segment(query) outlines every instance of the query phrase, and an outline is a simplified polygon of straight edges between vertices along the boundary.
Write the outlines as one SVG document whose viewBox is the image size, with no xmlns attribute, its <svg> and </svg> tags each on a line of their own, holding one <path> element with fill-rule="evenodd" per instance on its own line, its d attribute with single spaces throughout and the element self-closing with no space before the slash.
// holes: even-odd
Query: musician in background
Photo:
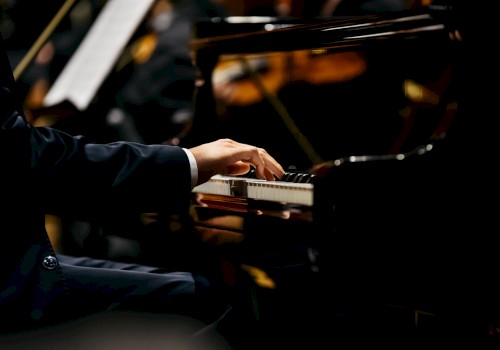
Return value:
<svg viewBox="0 0 500 350">
<path fill-rule="evenodd" d="M 0 125 L 0 157 L 3 161 L 0 182 L 10 189 L 3 194 L 3 201 L 8 204 L 0 213 L 1 231 L 9 234 L 9 245 L 1 256 L 0 289 L 0 311 L 3 333 L 34 329 L 80 318 L 84 316 L 118 309 L 151 313 L 181 315 L 195 319 L 217 328 L 230 306 L 227 291 L 218 292 L 205 276 L 183 271 L 172 271 L 166 267 L 158 268 L 132 264 L 124 264 L 81 257 L 72 257 L 54 253 L 44 225 L 44 214 L 49 211 L 59 212 L 74 211 L 84 214 L 100 208 L 133 206 L 145 211 L 176 207 L 181 208 L 190 200 L 192 187 L 205 182 L 214 174 L 241 174 L 254 167 L 259 177 L 271 181 L 284 176 L 284 169 L 264 149 L 226 139 L 222 139 L 187 149 L 168 145 L 142 145 L 124 142 L 109 144 L 94 143 L 82 136 L 71 136 L 55 129 L 31 126 L 23 117 L 9 61 L 0 40 Z M 233 324 L 241 330 L 246 330 L 246 326 Z"/>
<path fill-rule="evenodd" d="M 180 138 L 188 132 L 192 117 L 192 97 L 194 93 L 195 82 L 195 72 L 188 43 L 191 36 L 191 28 L 196 15 L 197 7 L 194 0 L 157 0 L 153 5 L 144 24 L 145 34 L 138 38 L 131 46 L 129 76 L 125 76 L 123 87 L 119 87 L 115 98 L 117 106 L 108 113 L 107 122 L 118 129 L 120 139 L 148 143 L 156 143 L 179 144 Z"/>
</svg>

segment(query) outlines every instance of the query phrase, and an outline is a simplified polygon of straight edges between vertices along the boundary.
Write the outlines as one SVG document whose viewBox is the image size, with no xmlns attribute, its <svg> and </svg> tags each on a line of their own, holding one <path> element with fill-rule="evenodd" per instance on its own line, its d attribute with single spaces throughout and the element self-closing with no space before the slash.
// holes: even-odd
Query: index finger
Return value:
<svg viewBox="0 0 500 350">
<path fill-rule="evenodd" d="M 258 178 L 272 181 L 273 180 L 282 178 L 285 172 L 281 165 L 263 148 L 258 148 L 257 151 L 254 162 L 253 163 L 255 167 L 255 171 Z"/>
</svg>

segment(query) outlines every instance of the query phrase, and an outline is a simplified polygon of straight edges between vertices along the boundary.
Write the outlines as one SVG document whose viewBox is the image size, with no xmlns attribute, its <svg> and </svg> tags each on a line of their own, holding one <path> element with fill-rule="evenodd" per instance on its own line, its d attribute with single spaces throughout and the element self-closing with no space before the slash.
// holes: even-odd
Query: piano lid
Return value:
<svg viewBox="0 0 500 350">
<path fill-rule="evenodd" d="M 391 43 L 395 40 L 402 42 L 406 40 L 435 38 L 440 39 L 445 38 L 454 39 L 457 34 L 456 22 L 452 20 L 453 16 L 453 9 L 446 7 L 426 7 L 420 9 L 356 16 L 333 17 L 328 19 L 319 19 L 305 23 L 294 20 L 279 19 L 270 17 L 269 22 L 255 21 L 243 21 L 235 22 L 230 18 L 218 18 L 209 22 L 203 21 L 197 23 L 196 38 L 191 41 L 191 47 L 195 50 L 209 49 L 227 53 L 237 53 L 283 51 L 320 48 L 340 49 L 345 48 L 350 49 L 361 45 L 365 46 L 374 43 Z M 240 26 L 240 30 L 247 31 L 224 35 L 230 27 Z M 214 25 L 220 27 L 218 31 L 213 29 Z"/>
<path fill-rule="evenodd" d="M 444 135 L 455 111 L 454 66 L 461 40 L 452 7 L 426 8 L 413 10 L 315 20 L 311 21 L 275 20 L 271 22 L 235 23 L 225 19 L 200 23 L 197 28 L 197 37 L 191 40 L 191 46 L 195 50 L 198 75 L 194 122 L 190 135 L 191 139 L 206 141 L 215 137 L 228 137 L 252 144 L 258 144 L 274 155 L 285 168 L 304 170 L 328 160 L 355 155 L 394 154 L 407 151 Z M 196 143 L 186 139 L 187 145 Z M 224 34 L 231 27 L 230 34 Z"/>
</svg>

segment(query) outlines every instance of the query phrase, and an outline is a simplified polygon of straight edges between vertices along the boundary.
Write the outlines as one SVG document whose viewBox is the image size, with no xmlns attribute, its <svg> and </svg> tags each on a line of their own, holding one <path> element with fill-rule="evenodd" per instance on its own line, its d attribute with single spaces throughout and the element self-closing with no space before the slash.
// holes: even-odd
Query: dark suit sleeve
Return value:
<svg viewBox="0 0 500 350">
<path fill-rule="evenodd" d="M 144 145 L 120 142 L 109 144 L 96 144 L 83 137 L 75 137 L 50 128 L 36 128 L 26 123 L 19 108 L 13 84 L 12 74 L 4 50 L 1 50 L 0 106 L 0 158 L 2 162 L 2 168 L 7 169 L 3 175 L 13 181 L 16 186 L 23 185 L 32 189 L 47 206 L 65 210 L 130 206 L 145 211 L 156 211 L 187 204 L 191 190 L 190 165 L 185 152 L 179 147 L 163 145 Z"/>
<path fill-rule="evenodd" d="M 47 189 L 46 198 L 56 194 L 56 203 L 77 204 L 81 202 L 92 206 L 115 207 L 119 206 L 134 207 L 142 211 L 156 211 L 167 208 L 179 201 L 185 202 L 189 196 L 191 188 L 189 163 L 185 152 L 179 147 L 160 145 L 146 145 L 118 142 L 110 144 L 95 144 L 82 137 L 72 137 L 52 129 L 44 128 L 31 128 L 31 168 L 36 179 L 41 179 L 39 186 Z"/>
</svg>

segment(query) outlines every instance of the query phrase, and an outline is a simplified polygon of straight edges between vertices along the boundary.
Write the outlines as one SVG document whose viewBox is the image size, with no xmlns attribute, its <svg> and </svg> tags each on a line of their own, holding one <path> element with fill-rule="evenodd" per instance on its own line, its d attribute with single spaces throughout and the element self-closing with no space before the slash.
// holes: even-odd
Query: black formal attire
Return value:
<svg viewBox="0 0 500 350">
<path fill-rule="evenodd" d="M 0 230 L 4 239 L 4 248 L 0 258 L 0 313 L 2 334 L 30 330 L 64 322 L 104 311 L 121 309 L 125 310 L 180 315 L 195 319 L 206 325 L 219 319 L 229 309 L 222 294 L 213 293 L 209 280 L 189 272 L 174 272 L 166 269 L 60 255 L 54 252 L 45 228 L 45 215 L 48 211 L 85 210 L 108 206 L 115 207 L 135 206 L 146 211 L 163 209 L 188 203 L 192 187 L 190 163 L 184 149 L 172 146 L 148 146 L 128 143 L 95 144 L 83 137 L 74 137 L 54 129 L 33 127 L 24 120 L 17 97 L 11 69 L 0 39 L 0 160 L 1 164 L 0 181 L 4 188 L 0 216 Z"/>
</svg>

